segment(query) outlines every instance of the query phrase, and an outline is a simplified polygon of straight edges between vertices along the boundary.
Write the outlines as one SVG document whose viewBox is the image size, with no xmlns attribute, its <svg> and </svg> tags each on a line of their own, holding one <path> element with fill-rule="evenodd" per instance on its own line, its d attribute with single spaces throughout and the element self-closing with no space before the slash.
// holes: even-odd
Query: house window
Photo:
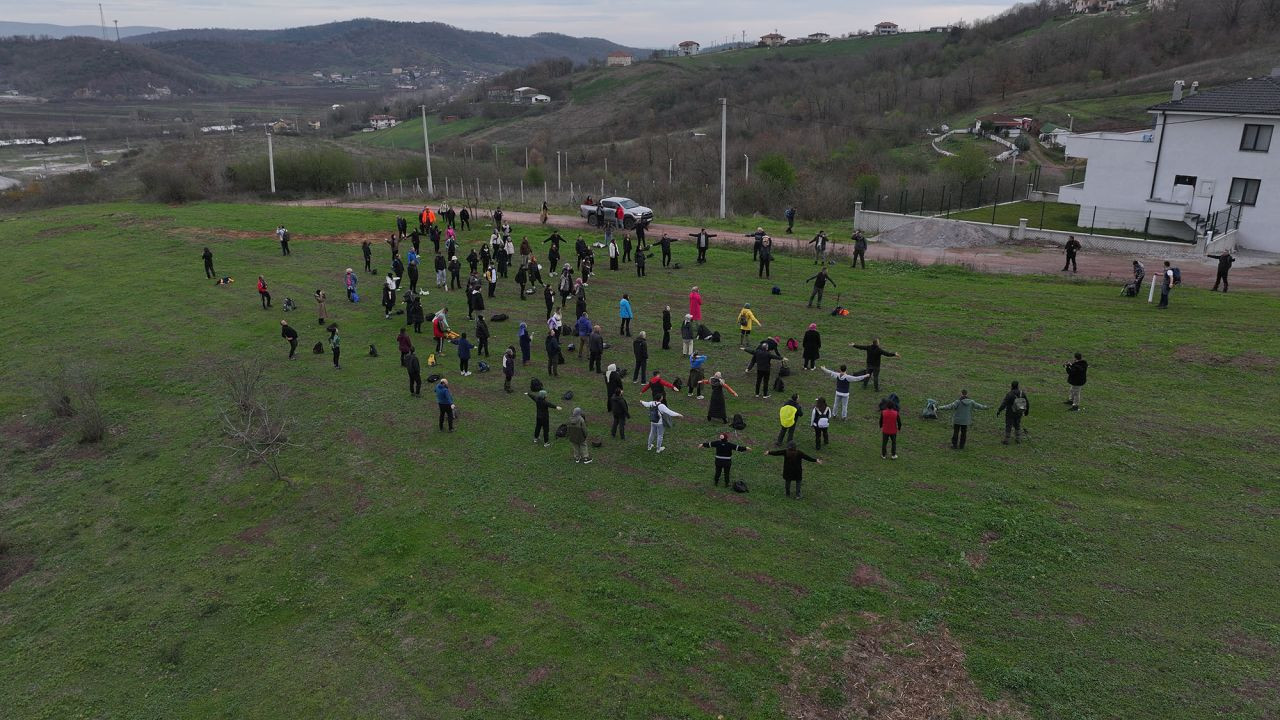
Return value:
<svg viewBox="0 0 1280 720">
<path fill-rule="evenodd" d="M 1237 205 L 1248 206 L 1256 206 L 1260 185 L 1260 179 L 1233 178 L 1228 198 L 1228 203 Z"/>
<path fill-rule="evenodd" d="M 1256 152 L 1268 152 L 1274 125 L 1246 124 L 1243 131 L 1240 150 Z"/>
</svg>

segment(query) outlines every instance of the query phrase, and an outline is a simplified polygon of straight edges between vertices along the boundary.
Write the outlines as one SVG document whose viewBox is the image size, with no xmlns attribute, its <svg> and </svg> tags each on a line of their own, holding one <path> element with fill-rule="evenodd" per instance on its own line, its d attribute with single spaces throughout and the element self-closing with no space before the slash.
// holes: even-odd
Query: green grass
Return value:
<svg viewBox="0 0 1280 720">
<path fill-rule="evenodd" d="M 774 59 L 791 60 L 818 58 L 834 58 L 861 55 L 873 50 L 894 47 L 909 42 L 922 41 L 942 43 L 946 36 L 942 33 L 919 32 L 915 33 L 905 33 L 894 36 L 870 36 L 859 38 L 833 40 L 827 43 L 822 43 L 774 48 L 753 48 L 683 57 L 667 58 L 663 60 L 697 67 L 742 65 Z"/>
<path fill-rule="evenodd" d="M 689 285 L 701 284 L 708 324 L 731 339 L 736 308 L 749 300 L 770 333 L 797 337 L 812 320 L 824 333 L 823 363 L 861 365 L 846 343 L 878 336 L 903 358 L 886 361 L 883 393 L 855 389 L 849 423 L 836 423 L 824 465 L 806 467 L 805 500 L 783 498 L 778 459 L 760 457 L 776 432 L 777 407 L 791 391 L 807 409 L 832 383 L 797 370 L 769 401 L 753 399 L 735 343 L 699 346 L 745 397 L 730 401 L 755 449 L 735 462 L 735 473 L 752 484 L 747 497 L 711 489 L 709 452 L 690 447 L 714 431 L 702 421 L 703 402 L 673 395 L 673 408 L 685 414 L 668 436 L 668 453 L 645 454 L 636 386 L 626 385 L 635 416 L 624 444 L 607 439 L 601 381 L 573 357 L 549 387 L 554 397 L 573 389 L 596 434 L 606 434 L 595 464 L 575 467 L 562 441 L 547 449 L 529 443 L 529 400 L 502 392 L 495 372 L 457 379 L 452 358 L 441 370 L 451 377 L 461 412 L 459 432 L 437 432 L 431 400 L 410 399 L 394 353 L 399 322 L 376 309 L 375 279 L 364 275 L 362 304 L 342 301 L 341 268 L 358 264 L 358 248 L 316 237 L 361 229 L 378 235 L 392 228 L 392 213 L 258 206 L 74 206 L 0 220 L 7 260 L 0 272 L 0 569 L 31 557 L 33 569 L 0 591 L 0 693 L 6 718 L 778 717 L 794 637 L 813 633 L 827 620 L 866 610 L 905 622 L 915 633 L 945 626 L 966 652 L 968 670 L 984 694 L 1026 705 L 1032 718 L 1271 718 L 1280 707 L 1279 298 L 1265 294 L 1176 290 L 1171 309 L 1118 298 L 1116 284 L 986 274 L 871 259 L 870 271 L 835 270 L 845 320 L 804 308 L 803 279 L 813 271 L 807 259 L 779 257 L 771 280 L 756 280 L 748 255 L 714 248 L 709 266 L 694 267 L 689 247 L 675 246 L 683 269 L 599 275 L 590 285 L 590 310 L 614 340 L 616 297 L 628 291 L 637 310 L 636 330 L 649 330 L 651 365 L 677 375 L 685 363 L 657 347 L 657 317 L 663 303 L 682 310 Z M 291 487 L 271 481 L 263 468 L 244 468 L 220 447 L 218 369 L 235 360 L 260 359 L 289 390 L 297 446 L 284 456 Z M 917 418 L 926 397 L 950 400 L 962 389 L 995 404 L 1012 378 L 1032 393 L 1031 443 L 1003 448 L 993 410 L 978 413 L 968 450 L 946 449 L 949 427 Z M 99 380 L 111 430 L 103 444 L 86 447 L 41 408 L 36 388 L 57 360 L 90 365 Z M 327 289 L 346 353 L 341 373 L 322 355 L 286 362 L 280 318 L 289 317 L 302 334 L 303 349 L 320 339 L 309 298 L 316 286 Z M 508 282 L 487 309 L 513 315 L 493 325 L 495 350 L 514 342 L 516 322 L 527 317 L 537 335 L 535 364 L 518 372 L 517 389 L 541 376 L 542 303 L 517 301 Z M 878 398 L 891 390 L 905 402 L 905 424 L 897 463 L 879 459 L 873 417 Z M 1083 413 L 1064 413 L 1062 361 L 1079 349 L 1093 363 Z M 285 295 L 303 311 L 260 310 L 252 278 L 266 275 L 279 306 Z M 209 245 L 232 287 L 204 281 L 199 248 Z M 280 258 L 271 229 L 284 222 L 296 236 L 292 257 Z M 457 293 L 427 297 L 428 308 L 449 302 L 455 327 L 467 329 Z M 860 563 L 884 573 L 883 587 L 850 583 Z M 839 660 L 821 652 L 806 659 L 821 672 Z M 624 339 L 606 360 L 632 365 Z M 832 686 L 814 701 L 841 700 Z"/>
<path fill-rule="evenodd" d="M 421 151 L 423 146 L 421 118 L 410 118 L 394 127 L 367 133 L 362 132 L 351 135 L 348 139 L 354 142 L 378 147 L 415 150 Z M 432 116 L 428 118 L 428 130 L 431 143 L 442 141 L 496 125 L 502 121 L 488 119 L 481 117 L 472 117 L 464 118 L 445 124 L 440 121 L 438 117 Z"/>
<path fill-rule="evenodd" d="M 615 69 L 601 71 L 598 75 L 580 83 L 576 83 L 570 92 L 572 100 L 576 102 L 584 102 L 619 89 L 629 82 L 636 82 L 642 80 L 644 76 L 629 72 L 625 77 L 617 73 Z"/>
<path fill-rule="evenodd" d="M 995 224 L 1018 226 L 1020 218 L 1028 218 L 1028 227 L 1073 232 L 1089 233 L 1090 227 L 1078 225 L 1080 206 L 1053 202 L 1018 201 L 999 205 L 995 209 Z M 1188 242 L 1175 237 L 1145 233 L 1131 230 L 1111 228 L 1094 228 L 1095 234 L 1178 242 Z M 949 218 L 988 223 L 992 222 L 992 208 L 988 206 L 949 214 Z"/>
</svg>

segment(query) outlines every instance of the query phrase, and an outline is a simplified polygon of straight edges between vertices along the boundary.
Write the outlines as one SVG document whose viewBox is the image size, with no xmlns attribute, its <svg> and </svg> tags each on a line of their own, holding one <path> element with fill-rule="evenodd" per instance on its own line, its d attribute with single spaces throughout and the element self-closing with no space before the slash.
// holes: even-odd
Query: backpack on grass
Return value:
<svg viewBox="0 0 1280 720">
<path fill-rule="evenodd" d="M 735 413 L 729 426 L 735 430 L 741 431 L 746 428 L 747 425 L 743 417 L 740 413 Z"/>
<path fill-rule="evenodd" d="M 783 360 L 780 364 L 779 373 L 779 378 L 791 376 L 792 372 L 787 361 Z"/>
<path fill-rule="evenodd" d="M 566 438 L 568 433 L 568 425 L 565 423 L 561 423 L 557 428 L 555 432 L 555 438 Z"/>
<path fill-rule="evenodd" d="M 785 384 L 780 376 L 774 379 L 772 390 L 776 392 L 783 392 L 785 388 Z"/>
<path fill-rule="evenodd" d="M 938 408 L 937 401 L 933 399 L 927 399 L 923 411 L 922 409 L 921 417 L 925 419 L 938 419 Z"/>
<path fill-rule="evenodd" d="M 732 490 L 737 493 L 748 493 L 749 489 L 745 481 L 741 480 L 734 481 L 732 486 Z"/>
<path fill-rule="evenodd" d="M 312 350 L 313 354 L 324 354 L 323 344 L 320 342 L 316 342 Z"/>
</svg>

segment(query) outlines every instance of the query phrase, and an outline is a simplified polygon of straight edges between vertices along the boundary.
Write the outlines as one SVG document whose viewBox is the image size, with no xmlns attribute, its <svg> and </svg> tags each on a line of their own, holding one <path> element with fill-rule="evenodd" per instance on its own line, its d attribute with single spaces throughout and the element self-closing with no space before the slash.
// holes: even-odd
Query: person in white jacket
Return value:
<svg viewBox="0 0 1280 720">
<path fill-rule="evenodd" d="M 619 268 L 619 249 L 616 240 L 611 238 L 608 244 L 607 248 L 609 260 L 609 266 L 611 271 L 617 271 Z"/>
<path fill-rule="evenodd" d="M 647 450 L 653 450 L 656 446 L 656 452 L 661 453 L 666 449 L 663 444 L 665 429 L 669 418 L 682 417 L 682 415 L 673 411 L 662 401 L 642 401 L 642 405 L 649 410 L 650 428 Z"/>
<path fill-rule="evenodd" d="M 832 415 L 839 413 L 841 419 L 847 419 L 848 405 L 851 383 L 859 382 L 870 376 L 870 374 L 852 375 L 847 372 L 847 366 L 841 365 L 838 372 L 833 371 L 822 365 L 821 370 L 834 379 L 836 383 L 834 399 L 832 406 Z"/>
</svg>

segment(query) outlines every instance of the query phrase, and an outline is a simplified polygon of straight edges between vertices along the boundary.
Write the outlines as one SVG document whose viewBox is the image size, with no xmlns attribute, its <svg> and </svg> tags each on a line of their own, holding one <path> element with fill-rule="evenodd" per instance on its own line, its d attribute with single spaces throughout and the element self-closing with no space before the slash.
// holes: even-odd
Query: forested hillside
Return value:
<svg viewBox="0 0 1280 720">
<path fill-rule="evenodd" d="M 551 57 L 566 57 L 578 64 L 605 57 L 608 53 L 623 47 L 599 38 L 576 38 L 548 32 L 526 37 L 464 30 L 441 23 L 397 22 L 369 19 L 348 21 L 280 30 L 179 30 L 136 36 L 126 42 L 143 45 L 196 62 L 213 72 L 271 76 L 282 72 L 343 71 L 411 65 L 442 66 L 497 71 L 523 66 Z"/>
</svg>

